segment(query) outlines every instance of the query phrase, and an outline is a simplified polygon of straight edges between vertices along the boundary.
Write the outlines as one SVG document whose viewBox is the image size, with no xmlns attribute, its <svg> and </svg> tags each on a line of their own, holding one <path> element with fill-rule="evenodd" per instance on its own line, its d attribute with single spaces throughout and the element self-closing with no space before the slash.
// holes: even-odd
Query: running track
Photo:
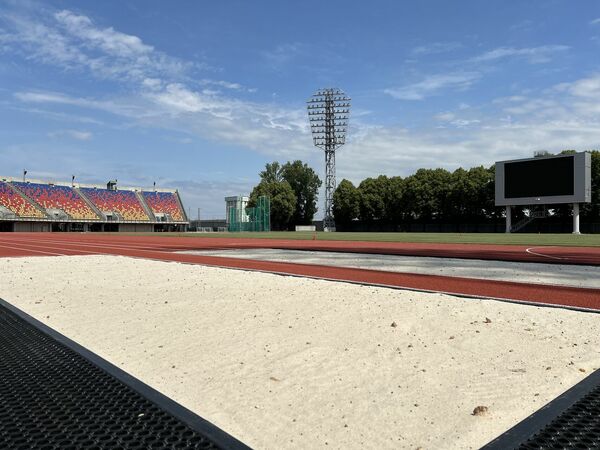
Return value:
<svg viewBox="0 0 600 450">
<path fill-rule="evenodd" d="M 600 265 L 600 248 L 580 247 L 534 247 L 494 245 L 401 243 L 375 242 L 274 240 L 268 239 L 244 239 L 114 235 L 38 233 L 0 233 L 0 257 L 25 256 L 89 255 L 94 254 L 117 255 L 150 259 L 242 269 L 381 285 L 472 296 L 487 297 L 543 304 L 600 310 L 600 289 L 591 289 L 485 280 L 467 278 L 401 273 L 362 269 L 251 260 L 221 257 L 175 253 L 181 250 L 224 249 L 229 248 L 269 248 L 426 256 L 547 263 Z"/>
</svg>

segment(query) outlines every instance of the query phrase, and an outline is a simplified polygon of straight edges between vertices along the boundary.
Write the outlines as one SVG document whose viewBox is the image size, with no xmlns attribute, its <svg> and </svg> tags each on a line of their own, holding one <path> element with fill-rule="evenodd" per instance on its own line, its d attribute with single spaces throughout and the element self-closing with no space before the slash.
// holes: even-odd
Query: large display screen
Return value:
<svg viewBox="0 0 600 450">
<path fill-rule="evenodd" d="M 506 163 L 504 167 L 504 190 L 505 198 L 541 197 L 574 195 L 574 156 L 564 156 L 566 157 L 531 160 Z"/>
<path fill-rule="evenodd" d="M 586 152 L 573 153 L 575 154 L 528 158 L 524 159 L 500 161 L 495 163 L 495 206 L 508 206 L 577 203 L 591 202 L 591 154 Z"/>
</svg>

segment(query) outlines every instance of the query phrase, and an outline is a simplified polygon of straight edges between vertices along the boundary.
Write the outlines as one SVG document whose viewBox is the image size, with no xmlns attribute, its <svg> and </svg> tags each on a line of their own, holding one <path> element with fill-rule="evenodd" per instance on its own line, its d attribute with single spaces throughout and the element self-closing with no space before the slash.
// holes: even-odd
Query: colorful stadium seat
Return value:
<svg viewBox="0 0 600 450">
<path fill-rule="evenodd" d="M 46 218 L 46 216 L 39 210 L 17 193 L 9 186 L 5 182 L 0 182 L 0 205 L 11 211 L 19 217 L 26 218 Z"/>
<path fill-rule="evenodd" d="M 66 186 L 61 186 L 33 183 L 13 182 L 21 191 L 44 208 L 49 209 L 60 209 L 67 213 L 72 219 L 81 220 L 97 220 L 100 218 L 79 195 L 73 188 Z"/>
<path fill-rule="evenodd" d="M 144 191 L 142 194 L 144 199 L 148 205 L 155 214 L 160 213 L 164 213 L 169 214 L 174 221 L 185 221 L 185 217 L 183 212 L 181 209 L 176 193 L 168 192 L 148 192 Z"/>
<path fill-rule="evenodd" d="M 101 211 L 106 212 L 115 212 L 122 216 L 124 220 L 135 221 L 149 221 L 150 219 L 146 213 L 137 197 L 133 191 L 121 190 L 111 190 L 96 188 L 80 188 L 81 192 Z"/>
</svg>

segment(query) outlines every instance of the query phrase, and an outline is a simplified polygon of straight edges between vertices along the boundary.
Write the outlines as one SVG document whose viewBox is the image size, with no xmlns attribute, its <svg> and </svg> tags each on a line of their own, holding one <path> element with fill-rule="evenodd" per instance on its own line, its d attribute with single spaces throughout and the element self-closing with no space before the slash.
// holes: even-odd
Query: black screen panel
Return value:
<svg viewBox="0 0 600 450">
<path fill-rule="evenodd" d="M 504 169 L 504 176 L 505 198 L 541 197 L 554 196 L 574 195 L 574 156 L 566 156 L 566 157 L 532 160 L 519 162 L 506 163 Z"/>
</svg>

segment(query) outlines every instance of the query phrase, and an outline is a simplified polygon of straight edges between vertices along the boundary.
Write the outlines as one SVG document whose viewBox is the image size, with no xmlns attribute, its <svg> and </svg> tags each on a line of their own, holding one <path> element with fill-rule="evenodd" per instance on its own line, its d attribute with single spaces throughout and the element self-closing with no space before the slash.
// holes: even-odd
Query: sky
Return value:
<svg viewBox="0 0 600 450">
<path fill-rule="evenodd" d="M 224 196 L 246 194 L 259 182 L 258 174 L 267 162 L 303 160 L 324 177 L 324 154 L 312 144 L 305 103 L 318 88 L 338 87 L 353 99 L 346 145 L 337 151 L 337 178 L 357 182 L 378 174 L 408 176 L 419 168 L 491 166 L 497 160 L 531 157 L 536 150 L 600 149 L 600 3 L 596 0 L 466 0 L 449 2 L 445 0 L 347 2 L 305 0 L 301 2 L 269 1 L 62 1 L 0 0 L 0 176 L 20 177 L 24 168 L 31 178 L 47 180 L 102 183 L 114 178 L 123 186 L 177 188 L 192 218 L 221 218 L 225 216 Z"/>
</svg>

